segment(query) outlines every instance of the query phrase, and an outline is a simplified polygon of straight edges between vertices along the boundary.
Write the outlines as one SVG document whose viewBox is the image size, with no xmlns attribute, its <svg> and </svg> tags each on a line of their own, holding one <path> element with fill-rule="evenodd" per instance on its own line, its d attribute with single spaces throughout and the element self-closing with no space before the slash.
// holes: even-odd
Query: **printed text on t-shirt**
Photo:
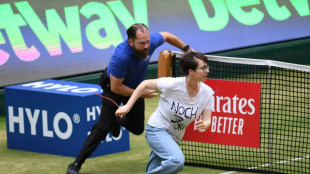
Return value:
<svg viewBox="0 0 310 174">
<path fill-rule="evenodd" d="M 184 119 L 182 118 L 192 119 L 193 117 L 195 118 L 197 117 L 197 113 L 198 107 L 197 108 L 191 107 L 186 107 L 180 104 L 181 103 L 176 103 L 173 101 L 171 108 L 171 110 L 174 110 L 175 112 L 174 116 L 176 117 L 172 119 L 171 122 L 175 124 L 174 127 L 175 129 L 180 130 L 181 130 L 185 128 L 185 125 L 181 123 Z"/>
</svg>

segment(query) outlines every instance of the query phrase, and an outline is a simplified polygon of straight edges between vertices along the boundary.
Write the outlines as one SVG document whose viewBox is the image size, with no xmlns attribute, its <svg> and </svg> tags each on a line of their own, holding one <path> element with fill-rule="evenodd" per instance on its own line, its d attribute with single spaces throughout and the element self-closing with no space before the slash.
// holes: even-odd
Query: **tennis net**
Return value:
<svg viewBox="0 0 310 174">
<path fill-rule="evenodd" d="M 244 147 L 188 141 L 181 141 L 180 146 L 185 156 L 186 161 L 186 165 L 198 166 L 240 171 L 267 173 L 310 173 L 310 136 L 309 132 L 310 120 L 310 67 L 306 66 L 268 60 L 225 57 L 207 55 L 209 61 L 210 71 L 208 78 L 213 79 L 248 82 L 255 82 L 261 84 L 260 114 L 260 148 Z M 172 76 L 176 77 L 183 76 L 182 72 L 179 66 L 179 58 L 184 54 L 176 52 L 172 52 Z"/>
</svg>

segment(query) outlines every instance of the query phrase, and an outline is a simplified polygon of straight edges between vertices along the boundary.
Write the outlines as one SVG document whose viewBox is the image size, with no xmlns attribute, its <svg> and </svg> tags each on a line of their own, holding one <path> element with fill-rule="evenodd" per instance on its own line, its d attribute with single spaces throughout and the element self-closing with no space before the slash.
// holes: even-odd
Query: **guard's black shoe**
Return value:
<svg viewBox="0 0 310 174">
<path fill-rule="evenodd" d="M 70 164 L 69 165 L 67 170 L 67 174 L 79 174 L 79 170 L 81 169 L 81 165 L 77 163 L 72 163 Z"/>
<path fill-rule="evenodd" d="M 117 137 L 120 135 L 120 124 L 119 123 L 120 119 L 119 121 L 120 117 L 118 116 L 116 117 L 117 123 L 118 124 L 114 124 L 111 130 L 111 132 L 112 136 L 116 138 Z"/>
</svg>

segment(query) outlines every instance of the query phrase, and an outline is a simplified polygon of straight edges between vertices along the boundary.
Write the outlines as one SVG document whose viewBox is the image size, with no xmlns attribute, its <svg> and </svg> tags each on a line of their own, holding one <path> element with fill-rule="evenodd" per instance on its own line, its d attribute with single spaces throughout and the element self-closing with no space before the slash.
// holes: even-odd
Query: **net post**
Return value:
<svg viewBox="0 0 310 174">
<path fill-rule="evenodd" d="M 162 51 L 161 51 L 158 58 L 158 78 L 163 77 L 171 77 L 172 75 L 172 71 L 170 67 L 172 59 L 172 55 L 170 51 L 166 49 Z"/>
</svg>

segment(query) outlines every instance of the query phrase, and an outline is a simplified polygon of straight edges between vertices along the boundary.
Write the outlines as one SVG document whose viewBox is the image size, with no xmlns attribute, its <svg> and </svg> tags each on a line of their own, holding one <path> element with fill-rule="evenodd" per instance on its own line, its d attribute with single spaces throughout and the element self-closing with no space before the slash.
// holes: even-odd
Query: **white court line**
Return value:
<svg viewBox="0 0 310 174">
<path fill-rule="evenodd" d="M 302 160 L 308 158 L 310 158 L 310 155 L 302 157 L 286 160 L 285 160 L 273 163 L 274 164 L 266 164 L 257 166 L 255 167 L 251 167 L 247 169 L 255 169 L 263 167 L 268 167 L 273 165 L 286 163 L 289 162 L 297 161 Z M 238 171 L 231 171 L 222 173 L 220 174 L 229 174 L 237 172 Z"/>
<path fill-rule="evenodd" d="M 237 172 L 238 171 L 229 171 L 231 172 L 220 173 L 223 174 L 229 174 Z"/>
</svg>

